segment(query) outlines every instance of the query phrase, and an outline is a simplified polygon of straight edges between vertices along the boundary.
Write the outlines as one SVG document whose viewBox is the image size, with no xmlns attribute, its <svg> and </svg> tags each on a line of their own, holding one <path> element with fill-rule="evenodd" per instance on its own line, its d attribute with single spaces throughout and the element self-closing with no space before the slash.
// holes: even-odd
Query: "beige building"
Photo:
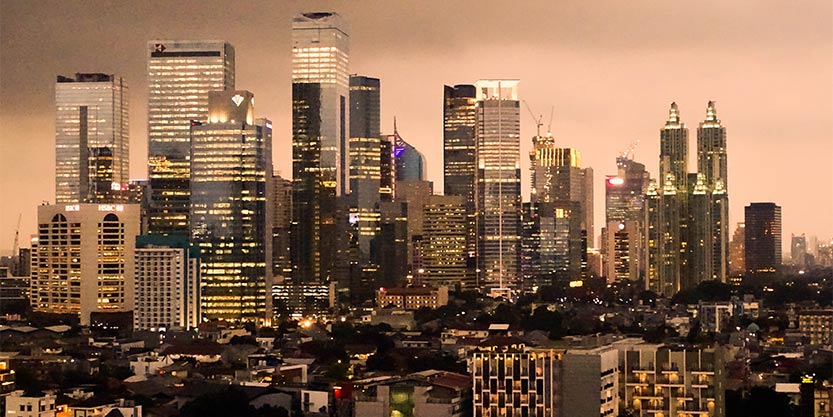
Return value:
<svg viewBox="0 0 833 417">
<path fill-rule="evenodd" d="M 394 307 L 409 310 L 415 310 L 425 307 L 433 309 L 447 305 L 448 301 L 448 287 L 441 286 L 437 288 L 426 287 L 386 288 L 381 288 L 376 291 L 376 297 L 377 305 L 381 307 L 386 307 L 393 305 Z"/>
<path fill-rule="evenodd" d="M 833 309 L 826 309 L 824 310 L 810 310 L 799 312 L 799 330 L 804 337 L 808 339 L 810 345 L 830 345 L 832 340 L 833 332 Z"/>
<path fill-rule="evenodd" d="M 618 411 L 619 403 L 617 351 L 608 345 L 591 349 L 537 348 L 526 347 L 520 339 L 513 337 L 497 337 L 481 342 L 481 349 L 471 355 L 469 364 L 474 384 L 473 399 L 474 415 L 478 417 L 519 416 L 546 417 L 550 416 L 581 417 L 616 416 Z"/>
<path fill-rule="evenodd" d="M 10 417 L 55 417 L 57 412 L 55 403 L 56 395 L 49 394 L 37 397 L 33 397 L 25 396 L 23 390 L 17 390 L 6 396 L 5 416 Z"/>
<path fill-rule="evenodd" d="M 140 220 L 140 207 L 135 204 L 59 204 L 38 206 L 38 229 L 37 240 L 33 242 L 33 250 L 30 288 L 32 309 L 37 312 L 78 314 L 82 325 L 89 325 L 91 312 L 117 312 L 132 311 L 134 304 L 134 262 L 135 238 L 139 234 Z"/>
<path fill-rule="evenodd" d="M 723 352 L 720 348 L 710 349 L 677 349 L 658 344 L 645 343 L 640 339 L 626 339 L 613 344 L 619 352 L 619 366 L 622 377 L 622 408 L 629 411 L 636 417 L 674 416 L 679 417 L 725 417 L 724 391 L 724 365 Z"/>
</svg>

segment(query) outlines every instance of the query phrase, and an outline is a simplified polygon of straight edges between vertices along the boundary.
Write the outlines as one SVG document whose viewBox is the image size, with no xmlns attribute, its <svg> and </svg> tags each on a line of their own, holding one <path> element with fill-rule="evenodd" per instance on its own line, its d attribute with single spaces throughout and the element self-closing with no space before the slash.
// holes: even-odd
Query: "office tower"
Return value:
<svg viewBox="0 0 833 417">
<path fill-rule="evenodd" d="M 267 306 L 266 287 L 271 285 L 272 260 L 271 209 L 267 204 L 268 182 L 272 177 L 271 152 L 271 122 L 265 119 L 254 119 L 253 96 L 249 91 L 227 91 L 209 92 L 209 106 L 207 122 L 191 125 L 191 193 L 190 226 L 192 243 L 200 249 L 202 289 L 200 310 L 203 320 L 223 319 L 231 321 L 259 321 L 266 318 Z"/>
<path fill-rule="evenodd" d="M 189 246 L 187 236 L 183 234 L 165 235 L 145 235 L 137 236 L 134 260 L 135 268 L 134 290 L 135 296 L 135 307 L 133 313 L 133 330 L 163 331 L 168 330 L 186 330 L 196 328 L 200 322 L 199 309 L 200 272 L 199 267 L 198 248 Z"/>
<path fill-rule="evenodd" d="M 651 182 L 646 193 L 646 244 L 648 268 L 645 283 L 647 289 L 669 297 L 681 289 L 686 283 L 683 279 L 687 266 L 686 240 L 688 236 L 688 183 L 689 175 L 687 171 L 688 145 L 688 129 L 682 121 L 676 103 L 671 103 L 668 120 L 660 130 L 660 176 L 656 182 Z"/>
<path fill-rule="evenodd" d="M 625 339 L 614 344 L 619 351 L 619 371 L 623 376 L 624 383 L 621 389 L 622 408 L 631 415 L 639 417 L 650 417 L 659 415 L 674 416 L 694 415 L 705 417 L 724 417 L 726 412 L 724 395 L 725 391 L 724 358 L 725 353 L 721 347 L 706 349 L 681 349 L 676 347 L 645 343 L 640 339 Z"/>
<path fill-rule="evenodd" d="M 519 286 L 519 266 L 521 205 L 520 188 L 520 118 L 517 80 L 481 80 L 476 83 L 478 95 L 476 106 L 476 135 L 478 166 L 477 185 L 478 242 L 477 257 L 479 262 L 478 287 L 503 293 Z"/>
<path fill-rule="evenodd" d="M 509 338 L 486 339 L 473 354 L 469 362 L 470 372 L 474 381 L 473 402 L 475 416 L 564 416 L 591 417 L 615 415 L 619 405 L 619 383 L 618 352 L 609 345 L 588 349 L 540 348 L 526 347 L 522 341 Z"/>
<path fill-rule="evenodd" d="M 726 129 L 718 118 L 714 101 L 709 101 L 707 106 L 706 117 L 699 125 L 697 131 L 697 138 L 698 158 L 697 169 L 699 173 L 704 175 L 705 191 L 711 199 L 710 206 L 706 208 L 708 212 L 708 240 L 706 250 L 706 264 L 690 263 L 693 271 L 706 270 L 703 279 L 713 279 L 725 282 L 728 277 L 729 228 L 728 197 L 728 169 L 726 145 Z M 692 215 L 704 217 L 693 212 Z"/>
<path fill-rule="evenodd" d="M 791 244 L 790 249 L 791 261 L 792 265 L 801 267 L 805 266 L 805 258 L 807 254 L 807 243 L 806 238 L 803 234 L 799 236 L 791 235 Z"/>
<path fill-rule="evenodd" d="M 705 175 L 702 172 L 695 174 L 695 180 L 689 182 L 691 190 L 688 200 L 689 216 L 687 220 L 687 263 L 690 267 L 683 277 L 684 282 L 680 283 L 683 288 L 693 288 L 701 282 L 712 279 L 714 268 L 712 255 L 713 243 L 713 234 L 711 214 L 711 194 L 706 182 Z"/>
<path fill-rule="evenodd" d="M 476 108 L 477 98 L 475 85 L 456 85 L 452 86 L 444 86 L 444 195 L 464 196 L 466 202 L 474 202 L 475 198 L 477 167 L 475 127 L 476 127 Z M 475 210 L 472 204 L 471 211 Z"/>
<path fill-rule="evenodd" d="M 744 258 L 745 254 L 745 224 L 741 222 L 742 223 L 738 223 L 733 233 L 729 248 L 729 270 L 730 276 L 735 277 L 743 275 L 745 271 L 745 262 Z"/>
<path fill-rule="evenodd" d="M 476 275 L 477 263 L 477 233 L 476 196 L 478 167 L 476 152 L 476 109 L 477 97 L 475 85 L 444 86 L 443 116 L 444 154 L 443 168 L 444 174 L 444 194 L 450 196 L 463 196 L 466 203 L 468 222 L 466 248 L 467 246 L 469 274 Z"/>
<path fill-rule="evenodd" d="M 111 202 L 111 191 L 120 190 L 127 185 L 129 174 L 129 127 L 127 85 L 120 76 L 97 73 L 76 73 L 74 77 L 58 76 L 55 88 L 56 118 L 55 122 L 56 136 L 56 203 Z"/>
<path fill-rule="evenodd" d="M 539 203 L 527 202 L 522 203 L 521 238 L 521 247 L 519 260 L 524 293 L 533 293 L 537 292 L 540 286 L 544 285 L 543 278 L 541 271 L 541 218 L 539 212 Z"/>
<path fill-rule="evenodd" d="M 395 173 L 394 140 L 393 135 L 382 135 L 380 138 L 380 188 L 380 201 L 387 202 L 393 201 L 395 182 Z"/>
<path fill-rule="evenodd" d="M 621 279 L 638 280 L 643 276 L 645 268 L 643 237 L 645 220 L 645 197 L 649 181 L 649 175 L 644 165 L 635 161 L 626 153 L 616 158 L 617 175 L 607 176 L 605 182 L 605 216 L 606 222 L 602 232 L 603 275 L 610 281 Z"/>
<path fill-rule="evenodd" d="M 408 247 L 407 243 L 408 237 L 408 218 L 407 203 L 394 201 L 380 203 L 380 229 L 374 247 L 374 263 L 378 266 L 379 286 L 394 287 L 403 285 L 408 274 L 407 253 Z"/>
<path fill-rule="evenodd" d="M 553 249 L 559 251 L 545 256 L 546 249 L 542 247 L 541 274 L 547 277 L 545 281 L 549 281 L 553 278 L 561 280 L 576 280 L 586 277 L 586 250 L 588 246 L 588 237 L 592 235 L 593 219 L 592 182 L 592 168 L 582 169 L 580 165 L 580 155 L 576 149 L 556 147 L 554 137 L 549 132 L 546 136 L 536 135 L 533 139 L 533 149 L 530 153 L 531 191 L 530 201 L 540 204 L 537 211 L 541 217 L 541 236 L 542 242 L 557 235 L 558 240 Z M 546 229 L 552 226 L 558 226 L 560 231 Z M 548 257 L 554 259 L 549 262 Z"/>
<path fill-rule="evenodd" d="M 422 267 L 421 244 L 424 240 L 423 234 L 424 214 L 423 209 L 433 194 L 433 183 L 430 181 L 418 180 L 402 180 L 395 183 L 395 194 L 394 201 L 407 204 L 406 210 L 408 223 L 408 235 L 407 239 L 408 249 L 408 254 L 407 261 L 411 274 L 417 274 Z M 463 249 L 465 252 L 465 243 Z"/>
<path fill-rule="evenodd" d="M 466 236 L 467 220 L 466 203 L 463 196 L 430 196 L 423 208 L 422 245 L 422 259 L 424 271 L 420 276 L 421 282 L 435 287 L 442 286 L 465 288 L 474 288 L 467 270 Z"/>
<path fill-rule="evenodd" d="M 276 280 L 282 281 L 291 277 L 292 270 L 290 245 L 291 241 L 290 232 L 292 220 L 292 180 L 285 179 L 278 175 L 273 175 L 272 180 L 272 202 L 273 206 L 272 215 L 272 273 Z"/>
<path fill-rule="evenodd" d="M 358 232 L 358 260 L 362 266 L 369 261 L 371 243 L 378 231 L 378 204 L 380 200 L 381 175 L 380 106 L 380 79 L 363 76 L 351 75 L 349 97 L 350 106 L 349 141 L 350 162 L 349 167 L 350 176 L 349 180 L 351 197 L 350 206 L 351 217 L 356 221 Z"/>
<path fill-rule="evenodd" d="M 293 279 L 295 283 L 328 283 L 333 278 L 334 270 L 337 196 L 348 194 L 349 156 L 348 128 L 349 116 L 349 38 L 344 20 L 336 13 L 303 13 L 293 18 L 292 29 L 293 171 L 293 218 L 292 249 Z"/>
<path fill-rule="evenodd" d="M 91 312 L 122 312 L 132 310 L 134 305 L 134 261 L 135 237 L 139 232 L 139 206 L 134 204 L 83 204 L 42 205 L 38 207 L 38 232 L 33 244 L 31 276 L 31 304 L 34 312 L 78 314 L 82 325 L 89 325 Z"/>
<path fill-rule="evenodd" d="M 399 134 L 396 126 L 396 122 L 394 119 L 394 130 L 393 134 L 394 152 L 394 161 L 395 167 L 394 169 L 395 181 L 420 181 L 425 179 L 425 173 L 427 169 L 426 163 L 424 155 L 413 146 L 405 141 Z"/>
<path fill-rule="evenodd" d="M 233 46 L 222 41 L 180 40 L 152 40 L 147 43 L 148 73 L 148 154 L 150 193 L 148 212 L 148 231 L 155 234 L 188 233 L 190 162 L 190 127 L 192 121 L 205 121 L 208 116 L 208 91 L 234 90 L 235 80 L 235 56 Z"/>
<path fill-rule="evenodd" d="M 748 276 L 762 276 L 775 273 L 780 270 L 782 259 L 781 245 L 782 239 L 781 208 L 774 203 L 761 203 L 752 203 L 745 207 L 745 269 Z"/>
</svg>

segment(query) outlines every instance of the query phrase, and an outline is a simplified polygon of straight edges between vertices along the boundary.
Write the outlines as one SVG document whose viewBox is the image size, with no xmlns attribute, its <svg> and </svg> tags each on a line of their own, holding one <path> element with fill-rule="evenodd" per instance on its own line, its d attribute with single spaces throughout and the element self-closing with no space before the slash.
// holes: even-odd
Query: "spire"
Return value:
<svg viewBox="0 0 833 417">
<path fill-rule="evenodd" d="M 703 124 L 720 125 L 720 120 L 718 119 L 714 101 L 709 101 L 707 107 L 707 111 L 706 118 Z"/>
<path fill-rule="evenodd" d="M 668 129 L 673 129 L 680 128 L 682 124 L 680 121 L 680 117 L 678 107 L 676 102 L 672 102 L 670 108 L 669 113 L 669 117 L 664 127 Z"/>
<path fill-rule="evenodd" d="M 398 135 L 397 129 L 396 116 L 394 116 L 393 123 L 393 127 L 394 133 L 393 133 L 395 136 Z"/>
</svg>

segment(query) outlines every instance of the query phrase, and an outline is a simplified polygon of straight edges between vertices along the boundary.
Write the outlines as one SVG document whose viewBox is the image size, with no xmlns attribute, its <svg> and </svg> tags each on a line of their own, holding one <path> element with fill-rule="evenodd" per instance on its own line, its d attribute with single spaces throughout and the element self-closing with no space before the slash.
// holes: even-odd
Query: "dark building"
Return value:
<svg viewBox="0 0 833 417">
<path fill-rule="evenodd" d="M 782 261 L 782 254 L 781 250 L 782 238 L 781 207 L 773 203 L 753 203 L 745 207 L 745 268 L 748 276 L 763 276 L 776 273 L 780 269 Z"/>
<path fill-rule="evenodd" d="M 351 75 L 350 80 L 350 122 L 349 126 L 350 136 L 350 206 L 351 222 L 355 223 L 357 229 L 358 261 L 363 267 L 370 259 L 370 244 L 378 232 L 378 205 L 380 198 L 381 143 L 380 138 L 380 79 L 363 76 Z"/>
<path fill-rule="evenodd" d="M 207 320 L 222 319 L 233 321 L 262 321 L 271 310 L 271 302 L 267 303 L 267 283 L 271 284 L 272 268 L 272 242 L 271 219 L 267 215 L 268 181 L 272 178 L 271 151 L 271 122 L 264 119 L 254 119 L 253 96 L 249 91 L 209 92 L 208 122 L 203 124 L 195 123 L 191 128 L 191 162 L 190 225 L 192 242 L 200 248 L 202 285 L 201 304 L 202 317 Z"/>
<path fill-rule="evenodd" d="M 292 180 L 285 179 L 278 175 L 273 175 L 272 180 L 272 202 L 273 206 L 272 215 L 272 272 L 274 277 L 285 279 L 291 278 L 292 269 L 291 256 L 291 243 L 290 232 L 292 221 Z"/>
</svg>

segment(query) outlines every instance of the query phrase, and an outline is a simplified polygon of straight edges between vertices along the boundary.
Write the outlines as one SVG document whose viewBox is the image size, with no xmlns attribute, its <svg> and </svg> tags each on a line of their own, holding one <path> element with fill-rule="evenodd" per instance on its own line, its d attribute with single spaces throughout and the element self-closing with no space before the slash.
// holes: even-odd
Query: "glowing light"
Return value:
<svg viewBox="0 0 833 417">
<path fill-rule="evenodd" d="M 74 205 L 66 205 L 65 207 L 65 211 L 69 212 L 74 211 L 80 211 L 80 205 L 76 205 L 78 204 Z"/>
<path fill-rule="evenodd" d="M 623 179 L 619 177 L 613 177 L 608 179 L 608 183 L 609 185 L 618 186 L 624 184 L 624 179 Z"/>
<path fill-rule="evenodd" d="M 232 97 L 232 101 L 239 107 L 241 103 L 242 103 L 244 99 L 242 95 L 237 94 Z"/>
<path fill-rule="evenodd" d="M 570 281 L 569 286 L 571 288 L 579 288 L 583 286 L 583 281 L 579 280 L 574 280 L 576 281 Z"/>
</svg>

